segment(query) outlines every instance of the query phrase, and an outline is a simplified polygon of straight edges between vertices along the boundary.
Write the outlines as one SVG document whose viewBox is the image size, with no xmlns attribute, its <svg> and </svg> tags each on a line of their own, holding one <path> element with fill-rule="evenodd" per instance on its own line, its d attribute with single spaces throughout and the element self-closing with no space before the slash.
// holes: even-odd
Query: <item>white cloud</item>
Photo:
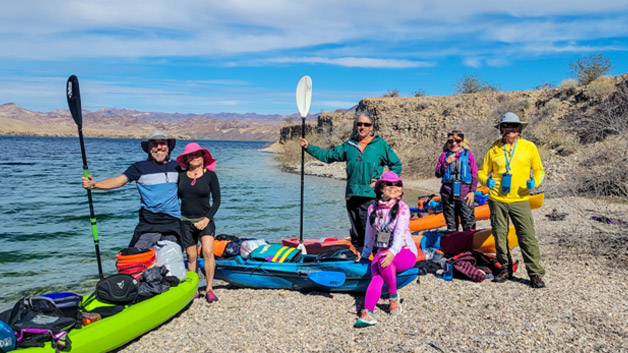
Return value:
<svg viewBox="0 0 628 353">
<path fill-rule="evenodd" d="M 267 59 L 268 62 L 279 63 L 295 63 L 318 64 L 324 64 L 341 66 L 346 67 L 377 68 L 387 68 L 392 69 L 413 68 L 434 66 L 434 63 L 405 60 L 368 58 L 350 57 L 331 58 L 319 57 L 280 57 L 278 58 Z"/>
<path fill-rule="evenodd" d="M 474 57 L 472 58 L 466 58 L 463 60 L 463 64 L 466 66 L 476 68 L 478 68 L 482 66 L 482 61 L 480 58 Z"/>
<path fill-rule="evenodd" d="M 399 57 L 404 57 L 404 50 L 417 51 L 402 44 L 411 42 L 451 42 L 462 38 L 509 43 L 550 42 L 569 40 L 590 40 L 628 35 L 628 23 L 625 19 L 628 9 L 628 3 L 613 0 L 589 1 L 481 1 L 471 5 L 466 1 L 424 1 L 400 0 L 392 3 L 379 1 L 336 1 L 332 0 L 302 1 L 281 0 L 267 1 L 230 0 L 221 2 L 207 2 L 192 0 L 171 1 L 167 0 L 135 1 L 118 0 L 98 1 L 94 0 L 72 1 L 22 0 L 0 2 L 0 35 L 3 45 L 0 57 L 40 58 L 201 56 L 218 57 L 231 54 L 256 53 L 331 45 L 338 49 L 338 60 L 327 63 L 348 66 L 345 57 L 376 57 L 383 44 L 391 51 L 397 48 Z M 343 48 L 357 45 L 361 50 L 357 53 L 342 52 Z"/>
</svg>

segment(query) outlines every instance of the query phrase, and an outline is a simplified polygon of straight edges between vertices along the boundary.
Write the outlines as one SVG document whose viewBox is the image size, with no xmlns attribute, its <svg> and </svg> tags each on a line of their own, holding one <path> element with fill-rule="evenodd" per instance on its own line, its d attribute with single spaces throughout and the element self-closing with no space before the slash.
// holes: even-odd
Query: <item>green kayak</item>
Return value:
<svg viewBox="0 0 628 353">
<path fill-rule="evenodd" d="M 78 329 L 71 330 L 68 335 L 71 340 L 71 353 L 84 353 L 107 352 L 123 345 L 155 328 L 177 314 L 191 302 L 198 289 L 199 279 L 197 273 L 187 272 L 187 279 L 176 287 L 172 287 L 167 291 L 136 304 L 129 306 L 119 313 Z M 20 349 L 19 352 L 29 353 L 34 352 L 55 352 L 48 341 L 44 347 Z M 93 306 L 93 301 L 88 307 Z"/>
</svg>

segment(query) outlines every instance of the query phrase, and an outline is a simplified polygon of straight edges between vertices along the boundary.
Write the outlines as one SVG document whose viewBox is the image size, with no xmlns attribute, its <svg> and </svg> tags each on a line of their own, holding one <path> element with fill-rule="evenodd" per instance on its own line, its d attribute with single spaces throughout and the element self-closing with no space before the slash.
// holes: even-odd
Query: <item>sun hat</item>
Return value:
<svg viewBox="0 0 628 353">
<path fill-rule="evenodd" d="M 499 129 L 501 124 L 506 123 L 513 123 L 520 124 L 522 128 L 522 130 L 526 128 L 528 124 L 528 122 L 521 122 L 519 116 L 514 113 L 510 112 L 507 112 L 501 116 L 500 121 L 496 124 L 493 126 L 498 129 Z"/>
<path fill-rule="evenodd" d="M 186 145 L 184 149 L 184 152 L 177 156 L 176 161 L 178 165 L 186 169 L 188 166 L 186 162 L 186 157 L 187 155 L 201 150 L 204 154 L 204 164 L 207 169 L 211 171 L 215 170 L 216 160 L 212 156 L 208 149 L 202 148 L 199 144 L 195 142 L 191 142 Z"/>
<path fill-rule="evenodd" d="M 176 139 L 172 138 L 168 138 L 166 134 L 160 130 L 153 130 L 149 135 L 146 141 L 142 141 L 141 144 L 142 149 L 147 153 L 150 153 L 149 145 L 149 141 L 152 140 L 167 140 L 168 144 L 169 152 L 172 152 L 175 147 L 176 143 Z"/>
<path fill-rule="evenodd" d="M 393 182 L 400 182 L 401 184 L 402 189 L 403 187 L 403 182 L 402 178 L 398 176 L 395 172 L 390 171 L 386 171 L 388 172 L 383 173 L 381 177 L 375 184 L 373 189 L 374 189 L 376 193 L 377 193 L 382 182 L 386 181 Z"/>
</svg>

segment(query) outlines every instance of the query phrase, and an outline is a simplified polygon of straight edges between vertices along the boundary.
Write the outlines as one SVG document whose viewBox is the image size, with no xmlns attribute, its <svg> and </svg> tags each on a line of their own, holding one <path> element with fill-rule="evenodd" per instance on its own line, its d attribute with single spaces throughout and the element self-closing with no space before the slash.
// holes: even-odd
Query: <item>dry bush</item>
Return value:
<svg viewBox="0 0 628 353">
<path fill-rule="evenodd" d="M 532 141 L 540 148 L 553 149 L 558 155 L 565 156 L 575 153 L 580 146 L 579 138 L 565 129 L 557 123 L 549 120 L 531 116 L 530 123 L 527 130 L 529 138 Z"/>
<path fill-rule="evenodd" d="M 591 100 L 598 102 L 600 102 L 610 95 L 615 92 L 616 88 L 615 82 L 613 78 L 609 77 L 600 77 L 593 81 L 586 87 L 584 91 L 584 95 Z"/>
<path fill-rule="evenodd" d="M 546 102 L 544 106 L 548 114 L 553 114 L 559 110 L 561 104 L 560 100 L 556 98 L 553 98 Z"/>
<path fill-rule="evenodd" d="M 583 85 L 587 85 L 596 79 L 608 73 L 612 66 L 610 59 L 604 57 L 602 53 L 597 53 L 587 57 L 580 58 L 575 62 L 569 64 L 576 77 L 578 78 L 578 82 Z"/>
<path fill-rule="evenodd" d="M 572 154 L 576 152 L 581 146 L 580 141 L 578 137 L 565 131 L 563 131 L 554 137 L 552 141 L 552 146 L 556 151 L 556 153 L 562 156 L 567 156 Z"/>
<path fill-rule="evenodd" d="M 605 196 L 616 196 L 624 199 L 628 198 L 628 178 L 626 178 L 626 171 L 628 167 L 628 140 L 625 135 L 609 138 L 602 142 L 592 145 L 586 152 L 586 158 L 579 164 L 583 172 L 576 175 L 576 187 L 578 192 L 583 195 L 596 197 Z"/>
<path fill-rule="evenodd" d="M 301 148 L 298 140 L 296 139 L 286 140 L 282 145 L 282 151 L 276 154 L 275 158 L 279 163 L 284 168 L 288 166 L 295 165 L 296 163 L 300 163 L 301 153 Z"/>
<path fill-rule="evenodd" d="M 390 89 L 382 96 L 385 97 L 399 97 L 399 91 L 396 89 Z"/>
<path fill-rule="evenodd" d="M 419 137 L 407 135 L 405 136 L 400 135 L 387 140 L 402 162 L 403 168 L 403 174 L 418 177 L 433 177 L 436 164 L 439 156 L 442 151 L 442 143 L 433 141 L 425 137 Z"/>
<path fill-rule="evenodd" d="M 569 128 L 585 143 L 590 143 L 604 140 L 608 136 L 628 134 L 628 82 L 624 82 L 621 86 L 618 86 L 616 92 L 610 96 L 593 110 L 589 111 L 579 112 L 566 118 Z"/>
<path fill-rule="evenodd" d="M 559 89 L 560 100 L 564 100 L 572 96 L 576 93 L 578 87 L 578 83 L 576 80 L 572 79 L 566 79 L 561 82 Z"/>
<path fill-rule="evenodd" d="M 474 154 L 478 168 L 482 166 L 483 157 L 492 145 L 499 137 L 499 131 L 493 126 L 493 122 L 482 124 L 478 124 L 478 120 L 470 117 L 464 117 L 457 129 L 461 131 L 465 134 L 465 139 L 470 146 L 470 149 Z"/>
</svg>

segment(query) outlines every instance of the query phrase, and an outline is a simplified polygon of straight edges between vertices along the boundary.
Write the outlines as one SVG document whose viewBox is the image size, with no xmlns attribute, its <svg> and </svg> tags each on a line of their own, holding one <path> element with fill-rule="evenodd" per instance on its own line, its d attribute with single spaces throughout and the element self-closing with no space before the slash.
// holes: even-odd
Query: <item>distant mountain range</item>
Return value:
<svg viewBox="0 0 628 353">
<path fill-rule="evenodd" d="M 181 114 L 177 113 L 144 112 L 115 108 L 102 108 L 95 112 L 83 111 L 83 132 L 86 137 L 145 138 L 153 129 L 159 129 L 180 139 L 262 140 L 273 141 L 278 139 L 280 127 L 286 122 L 301 117 L 297 114 L 286 116 L 276 115 L 264 115 L 253 113 L 238 114 L 232 113 Z M 68 110 L 57 110 L 46 113 L 29 111 L 13 103 L 8 103 L 0 106 L 0 135 L 55 136 L 76 136 L 77 128 Z M 311 116 L 316 118 L 318 113 Z"/>
</svg>

